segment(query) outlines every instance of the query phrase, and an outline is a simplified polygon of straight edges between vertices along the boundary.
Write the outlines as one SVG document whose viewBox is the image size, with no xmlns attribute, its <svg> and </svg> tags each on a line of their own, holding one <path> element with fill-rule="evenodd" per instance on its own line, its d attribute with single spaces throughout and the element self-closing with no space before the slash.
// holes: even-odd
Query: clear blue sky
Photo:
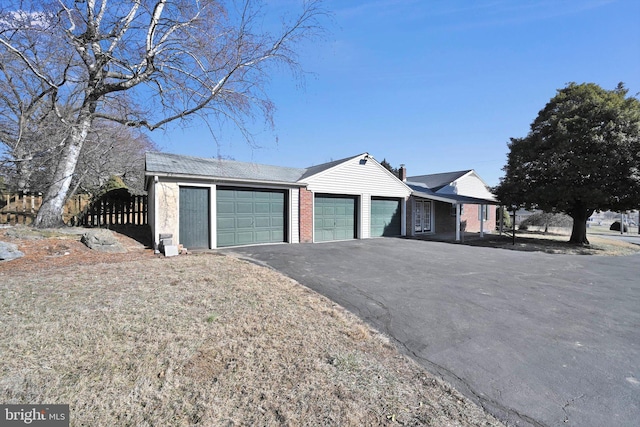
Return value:
<svg viewBox="0 0 640 427">
<path fill-rule="evenodd" d="M 640 0 L 626 0 L 329 0 L 324 5 L 334 14 L 326 39 L 300 47 L 300 63 L 309 72 L 303 89 L 288 74 L 276 75 L 267 89 L 277 108 L 274 131 L 267 130 L 258 122 L 253 130 L 258 148 L 251 148 L 239 133 L 231 131 L 216 135 L 217 143 L 203 124 L 195 121 L 188 129 L 170 128 L 164 133 L 152 133 L 151 137 L 163 151 L 206 157 L 224 156 L 235 160 L 294 167 L 305 167 L 368 152 L 380 161 L 385 158 L 394 166 L 405 163 L 410 176 L 474 168 L 489 185 L 497 184 L 506 160 L 508 138 L 525 136 L 538 111 L 568 82 L 592 82 L 611 90 L 622 80 L 633 95 L 640 92 Z M 296 9 L 296 1 L 280 0 L 280 7 Z"/>
</svg>

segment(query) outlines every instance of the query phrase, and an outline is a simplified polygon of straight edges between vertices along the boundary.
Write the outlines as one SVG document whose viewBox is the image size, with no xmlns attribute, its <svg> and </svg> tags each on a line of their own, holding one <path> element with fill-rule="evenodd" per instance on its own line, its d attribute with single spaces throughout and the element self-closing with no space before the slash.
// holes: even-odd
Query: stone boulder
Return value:
<svg viewBox="0 0 640 427">
<path fill-rule="evenodd" d="M 24 256 L 24 253 L 18 250 L 18 246 L 15 244 L 0 241 L 0 261 L 8 261 L 19 258 Z"/>
<path fill-rule="evenodd" d="M 104 229 L 96 229 L 85 232 L 81 238 L 81 242 L 91 249 L 102 252 L 113 253 L 123 253 L 127 252 L 126 248 L 119 242 L 110 230 Z"/>
</svg>

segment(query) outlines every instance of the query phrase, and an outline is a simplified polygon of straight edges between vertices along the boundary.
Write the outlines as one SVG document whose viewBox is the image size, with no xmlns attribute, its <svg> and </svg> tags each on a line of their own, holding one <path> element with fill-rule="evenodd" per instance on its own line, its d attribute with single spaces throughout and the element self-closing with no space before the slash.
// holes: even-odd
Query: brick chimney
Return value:
<svg viewBox="0 0 640 427">
<path fill-rule="evenodd" d="M 399 179 L 404 182 L 406 182 L 407 177 L 407 173 L 406 168 L 404 164 L 400 164 L 399 173 Z"/>
</svg>

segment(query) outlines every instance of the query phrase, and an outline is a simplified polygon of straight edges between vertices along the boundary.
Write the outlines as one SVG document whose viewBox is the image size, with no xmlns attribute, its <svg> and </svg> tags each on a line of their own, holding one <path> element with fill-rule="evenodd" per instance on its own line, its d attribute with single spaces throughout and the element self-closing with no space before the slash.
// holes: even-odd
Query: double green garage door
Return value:
<svg viewBox="0 0 640 427">
<path fill-rule="evenodd" d="M 315 241 L 319 242 L 325 241 L 353 239 L 357 237 L 357 213 L 358 201 L 357 197 L 330 195 L 315 195 L 314 223 Z M 400 201 L 396 199 L 371 198 L 370 237 L 391 236 L 401 235 L 401 208 Z"/>
<path fill-rule="evenodd" d="M 286 241 L 285 227 L 286 209 L 286 191 L 270 191 L 224 188 L 217 188 L 216 193 L 216 225 L 217 247 L 221 247 L 265 243 L 274 243 Z M 209 216 L 209 188 L 180 187 L 179 227 L 181 243 L 190 248 L 209 248 Z"/>
<path fill-rule="evenodd" d="M 260 190 L 229 188 L 217 188 L 216 193 L 216 225 L 217 247 L 221 247 L 265 243 L 275 243 L 287 241 L 286 229 L 287 219 L 287 199 L 285 191 Z M 315 242 L 353 239 L 357 237 L 357 213 L 358 201 L 357 197 L 320 194 L 315 196 L 314 223 Z M 209 248 L 209 189 L 196 187 L 180 187 L 179 227 L 181 243 L 190 248 Z M 371 203 L 370 233 L 372 237 L 400 235 L 400 200 L 372 198 Z"/>
</svg>

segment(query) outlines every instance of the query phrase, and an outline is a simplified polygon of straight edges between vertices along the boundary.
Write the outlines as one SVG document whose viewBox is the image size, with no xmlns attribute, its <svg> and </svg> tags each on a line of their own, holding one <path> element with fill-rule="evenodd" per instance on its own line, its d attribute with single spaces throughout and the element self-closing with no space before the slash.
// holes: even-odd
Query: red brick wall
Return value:
<svg viewBox="0 0 640 427">
<path fill-rule="evenodd" d="M 413 197 L 411 197 L 407 200 L 406 205 L 406 234 L 407 236 L 411 236 L 415 234 L 414 231 L 415 226 L 414 222 L 413 203 Z"/>
<path fill-rule="evenodd" d="M 465 204 L 461 217 L 461 221 L 466 223 L 465 231 L 470 232 L 480 232 L 480 224 L 479 215 L 480 205 Z M 495 206 L 489 206 L 489 212 L 488 219 L 484 222 L 483 231 L 490 233 L 494 231 L 496 226 L 496 215 Z"/>
<path fill-rule="evenodd" d="M 300 234 L 299 238 L 301 243 L 309 243 L 313 241 L 313 193 L 304 188 L 300 188 L 299 195 L 299 206 L 300 214 L 299 220 Z"/>
<path fill-rule="evenodd" d="M 451 233 L 456 231 L 455 223 L 455 216 L 451 216 L 452 210 L 452 204 L 438 201 L 434 201 L 434 217 L 435 223 L 432 225 L 435 225 L 435 233 Z"/>
<path fill-rule="evenodd" d="M 434 207 L 433 212 L 434 217 L 431 224 L 436 228 L 433 230 L 436 234 L 441 233 L 454 233 L 456 229 L 455 222 L 455 208 L 449 203 L 437 201 L 432 201 Z M 478 218 L 478 212 L 481 205 L 463 204 L 461 219 L 462 225 L 461 229 L 468 232 L 480 232 L 480 222 Z M 496 224 L 496 206 L 489 206 L 489 213 L 488 220 L 484 221 L 483 231 L 486 233 L 491 233 L 495 230 Z M 407 235 L 411 235 L 414 225 L 414 221 L 412 209 L 412 201 L 411 197 L 407 203 Z"/>
<path fill-rule="evenodd" d="M 435 233 L 448 233 L 455 232 L 455 215 L 451 214 L 455 212 L 455 207 L 448 203 L 440 202 L 435 202 Z M 480 232 L 480 222 L 478 218 L 478 212 L 481 205 L 468 204 L 464 204 L 462 208 L 461 222 L 462 222 L 461 230 L 468 232 Z M 486 233 L 491 233 L 495 230 L 496 224 L 496 215 L 495 206 L 490 206 L 488 219 L 484 221 L 483 230 Z"/>
</svg>

